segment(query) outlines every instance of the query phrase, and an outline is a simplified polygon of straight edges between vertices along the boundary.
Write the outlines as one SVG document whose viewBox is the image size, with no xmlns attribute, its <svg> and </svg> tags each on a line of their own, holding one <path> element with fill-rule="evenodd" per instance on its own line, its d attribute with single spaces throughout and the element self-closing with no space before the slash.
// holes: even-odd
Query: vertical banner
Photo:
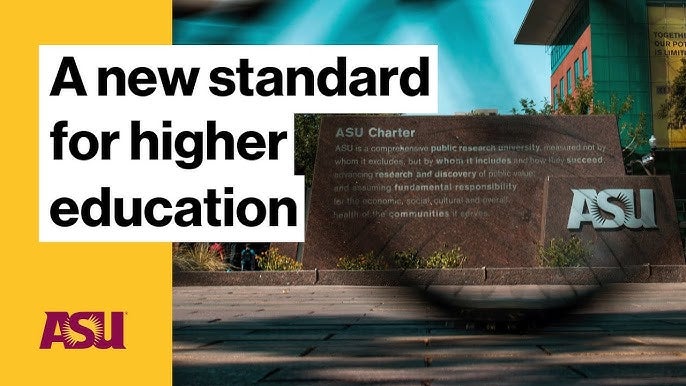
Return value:
<svg viewBox="0 0 686 386">
<path fill-rule="evenodd" d="M 662 119 L 657 116 L 660 107 L 665 101 L 670 90 L 670 85 L 682 65 L 682 59 L 686 59 L 686 9 L 682 7 L 648 6 L 651 79 L 651 93 L 653 126 L 654 134 L 661 147 L 680 148 L 686 147 L 686 129 L 672 129 L 668 128 L 666 119 Z"/>
</svg>

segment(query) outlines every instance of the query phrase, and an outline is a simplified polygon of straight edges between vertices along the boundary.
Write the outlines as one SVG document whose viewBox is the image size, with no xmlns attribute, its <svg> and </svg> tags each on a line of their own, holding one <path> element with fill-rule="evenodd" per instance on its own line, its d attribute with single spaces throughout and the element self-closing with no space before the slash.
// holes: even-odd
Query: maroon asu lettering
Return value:
<svg viewBox="0 0 686 386">
<path fill-rule="evenodd" d="M 111 312 L 109 325 L 105 320 L 105 312 L 76 312 L 71 315 L 67 312 L 59 311 L 55 312 L 46 312 L 46 321 L 39 349 L 51 349 L 53 343 L 62 343 L 65 349 L 84 349 L 92 347 L 100 349 L 125 349 L 123 332 L 124 312 Z M 109 339 L 106 339 L 105 333 L 109 326 Z"/>
</svg>

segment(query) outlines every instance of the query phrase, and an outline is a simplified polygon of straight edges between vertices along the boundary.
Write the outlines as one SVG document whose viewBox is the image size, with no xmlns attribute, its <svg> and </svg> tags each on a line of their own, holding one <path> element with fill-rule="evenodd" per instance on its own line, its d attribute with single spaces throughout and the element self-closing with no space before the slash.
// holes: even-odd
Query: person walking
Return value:
<svg viewBox="0 0 686 386">
<path fill-rule="evenodd" d="M 210 249 L 213 253 L 217 254 L 222 262 L 224 262 L 225 258 L 224 253 L 224 247 L 222 243 L 218 242 L 215 242 L 211 244 Z"/>
<path fill-rule="evenodd" d="M 244 249 L 241 253 L 241 271 L 248 270 L 255 270 L 255 259 L 256 255 L 254 250 L 251 248 L 250 244 L 246 244 Z"/>
</svg>

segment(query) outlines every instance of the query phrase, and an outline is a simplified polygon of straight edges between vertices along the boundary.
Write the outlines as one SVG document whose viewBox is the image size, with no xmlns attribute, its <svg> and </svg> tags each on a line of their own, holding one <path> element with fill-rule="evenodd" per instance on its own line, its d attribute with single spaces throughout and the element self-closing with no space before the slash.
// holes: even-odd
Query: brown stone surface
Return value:
<svg viewBox="0 0 686 386">
<path fill-rule="evenodd" d="M 574 235 L 587 242 L 594 255 L 589 263 L 594 266 L 621 266 L 645 264 L 685 264 L 678 227 L 675 205 L 669 176 L 625 176 L 623 177 L 550 177 L 546 184 L 547 199 L 545 204 L 542 240 L 547 245 L 553 237 L 569 237 Z M 629 202 L 633 202 L 633 210 L 617 199 L 609 200 L 615 207 L 627 214 L 620 215 L 626 217 L 634 217 L 639 221 L 647 220 L 647 225 L 633 225 L 634 230 L 630 226 L 609 222 L 615 216 L 601 208 L 599 215 L 603 220 L 594 225 L 593 221 L 582 221 L 579 229 L 568 229 L 571 208 L 573 204 L 575 194 L 572 189 L 577 190 L 577 202 L 586 202 L 586 197 L 581 201 L 582 190 L 591 194 L 587 198 L 589 204 L 584 204 L 584 213 L 591 217 L 594 212 L 593 200 L 601 201 L 601 197 L 594 194 L 604 191 L 611 195 L 625 194 Z M 653 191 L 654 209 L 644 208 L 640 195 L 640 189 Z M 655 222 L 643 213 L 646 209 L 650 213 L 654 210 Z"/>
<path fill-rule="evenodd" d="M 316 271 L 233 271 L 231 272 L 173 272 L 173 286 L 194 286 L 198 285 L 209 286 L 235 286 L 284 285 L 311 285 L 316 283 Z"/>
<path fill-rule="evenodd" d="M 662 282 L 686 282 L 686 265 L 681 265 L 679 266 L 649 266 L 649 276 L 647 282 L 659 283 Z"/>
<path fill-rule="evenodd" d="M 686 282 L 686 266 L 641 265 L 622 267 L 576 267 L 554 268 L 543 267 L 529 268 L 485 268 L 387 270 L 381 271 L 311 270 L 294 271 L 198 272 L 173 272 L 173 287 L 198 286 L 290 286 L 315 285 L 406 286 L 459 285 L 511 285 L 534 284 L 603 284 L 617 282 Z"/>
<path fill-rule="evenodd" d="M 459 245 L 468 257 L 465 267 L 499 267 L 536 266 L 535 256 L 541 233 L 544 180 L 548 176 L 624 175 L 615 118 L 607 116 L 496 116 L 492 117 L 454 116 L 326 116 L 322 122 L 307 229 L 303 262 L 306 268 L 334 268 L 338 258 L 372 251 L 385 255 L 415 247 L 423 257 L 444 246 Z"/>
<path fill-rule="evenodd" d="M 277 248 L 280 253 L 295 259 L 297 257 L 297 253 L 298 243 L 292 242 L 275 242 L 270 244 L 270 247 Z"/>
<path fill-rule="evenodd" d="M 406 286 L 417 287 L 449 285 L 476 285 L 575 284 L 593 285 L 620 282 L 642 283 L 640 282 L 666 283 L 686 282 L 686 265 L 652 265 L 647 264 L 638 266 L 612 267 L 565 267 L 561 268 L 545 267 L 495 268 L 424 269 L 375 271 L 309 270 L 281 272 L 277 271 L 215 272 L 173 272 L 173 287 L 200 286 L 291 286 L 316 285 Z"/>
</svg>

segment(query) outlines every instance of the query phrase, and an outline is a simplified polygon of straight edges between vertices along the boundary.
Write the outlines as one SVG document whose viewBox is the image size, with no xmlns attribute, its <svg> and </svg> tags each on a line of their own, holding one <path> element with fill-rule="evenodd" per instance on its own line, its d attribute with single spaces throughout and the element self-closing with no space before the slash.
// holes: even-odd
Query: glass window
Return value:
<svg viewBox="0 0 686 386">
<path fill-rule="evenodd" d="M 585 78 L 589 76 L 588 59 L 588 54 L 587 49 L 584 49 L 582 53 L 582 61 L 583 77 Z"/>
<path fill-rule="evenodd" d="M 567 85 L 567 94 L 571 94 L 573 91 L 573 83 L 571 75 L 571 69 L 572 68 L 568 69 L 566 73 Z"/>
<path fill-rule="evenodd" d="M 579 61 L 577 58 L 574 63 L 574 78 L 575 82 L 579 79 L 580 75 L 580 73 L 579 69 L 580 69 L 579 65 Z"/>
<path fill-rule="evenodd" d="M 553 108 L 556 109 L 557 109 L 557 105 L 558 89 L 556 85 L 555 87 L 554 85 L 552 94 L 553 102 Z"/>
<path fill-rule="evenodd" d="M 559 94 L 561 99 L 564 99 L 565 94 L 564 93 L 564 77 L 562 77 L 559 82 L 559 88 L 560 94 Z"/>
</svg>

